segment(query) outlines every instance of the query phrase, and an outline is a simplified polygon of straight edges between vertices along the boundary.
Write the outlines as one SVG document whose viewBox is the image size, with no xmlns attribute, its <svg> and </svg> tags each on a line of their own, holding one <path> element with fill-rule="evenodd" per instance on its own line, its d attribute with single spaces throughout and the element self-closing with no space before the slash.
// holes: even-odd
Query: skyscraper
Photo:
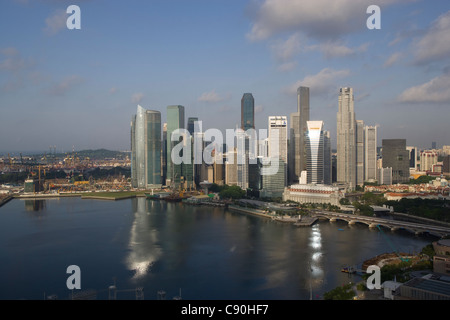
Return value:
<svg viewBox="0 0 450 320">
<path fill-rule="evenodd" d="M 248 182 L 249 174 L 248 176 L 249 156 L 249 138 L 245 131 L 239 130 L 236 132 L 237 150 L 237 185 L 245 191 L 248 187 Z"/>
<path fill-rule="evenodd" d="M 289 180 L 289 184 L 291 185 L 298 182 L 300 176 L 296 169 L 299 165 L 299 159 L 300 155 L 296 153 L 298 147 L 299 133 L 300 129 L 299 128 L 299 112 L 294 112 L 296 113 L 291 113 L 290 118 L 290 128 L 289 149 L 288 172 Z"/>
<path fill-rule="evenodd" d="M 350 189 L 354 189 L 357 185 L 356 154 L 356 123 L 354 109 L 354 100 L 353 89 L 348 87 L 340 88 L 339 101 L 339 109 L 337 115 L 337 182 L 348 184 Z"/>
<path fill-rule="evenodd" d="M 298 167 L 296 169 L 296 173 L 299 177 L 302 171 L 306 170 L 306 155 L 305 138 L 305 134 L 307 130 L 307 123 L 310 119 L 310 97 L 309 88 L 300 86 L 297 90 L 297 106 L 299 115 L 298 126 L 299 134 L 299 138 L 297 142 L 296 157 L 298 153 Z M 297 167 L 297 160 L 296 162 L 296 167 Z"/>
<path fill-rule="evenodd" d="M 164 185 L 166 185 L 167 170 L 167 123 L 164 123 L 163 126 L 162 146 L 162 179 L 161 183 Z"/>
<path fill-rule="evenodd" d="M 140 188 L 161 188 L 161 114 L 159 111 L 147 110 L 138 105 L 136 116 L 133 117 L 131 125 L 132 169 L 132 186 Z"/>
<path fill-rule="evenodd" d="M 420 170 L 423 171 L 432 171 L 433 167 L 433 165 L 437 164 L 438 160 L 438 156 L 437 152 L 428 150 L 427 150 L 420 152 Z"/>
<path fill-rule="evenodd" d="M 252 128 L 253 129 L 255 128 L 254 105 L 254 98 L 251 93 L 244 93 L 244 94 L 241 100 L 241 129 L 245 131 Z"/>
<path fill-rule="evenodd" d="M 356 180 L 356 184 L 361 186 L 364 184 L 365 174 L 365 140 L 364 133 L 365 135 L 364 126 L 364 122 L 361 120 L 356 120 L 356 169 L 357 175 Z"/>
<path fill-rule="evenodd" d="M 268 148 L 268 155 L 273 156 L 276 152 L 282 160 L 287 164 L 288 158 L 287 131 L 287 116 L 269 116 L 268 121 L 268 137 L 269 141 Z"/>
<path fill-rule="evenodd" d="M 196 128 L 195 127 L 195 122 L 199 121 L 197 117 L 189 117 L 188 120 L 187 125 L 187 129 L 192 137 L 193 135 L 193 134 Z M 197 131 L 200 132 L 200 130 L 197 126 Z"/>
<path fill-rule="evenodd" d="M 290 135 L 289 148 L 290 154 L 289 158 L 292 160 L 288 161 L 289 175 L 289 183 L 298 182 L 302 172 L 306 170 L 306 150 L 304 141 L 307 128 L 307 122 L 310 118 L 310 105 L 309 88 L 300 86 L 297 90 L 297 112 L 291 114 Z"/>
<path fill-rule="evenodd" d="M 409 152 L 406 148 L 406 139 L 382 139 L 382 164 L 383 168 L 392 168 L 392 183 L 394 184 L 408 182 L 410 177 L 409 166 Z"/>
<path fill-rule="evenodd" d="M 329 131 L 324 131 L 324 184 L 329 185 L 333 184 L 332 183 L 332 159 L 331 140 L 331 135 Z"/>
<path fill-rule="evenodd" d="M 324 183 L 324 140 L 323 121 L 307 121 L 307 127 L 308 129 L 305 135 L 305 142 L 307 153 L 307 183 L 322 184 Z"/>
<path fill-rule="evenodd" d="M 268 119 L 268 131 L 269 129 L 268 138 L 268 154 L 271 158 L 278 154 L 278 159 L 283 161 L 284 165 L 279 167 L 284 169 L 284 181 L 283 186 L 287 185 L 287 173 L 288 153 L 287 126 L 287 116 L 270 116 Z"/>
<path fill-rule="evenodd" d="M 179 143 L 176 141 L 172 142 L 172 134 L 175 130 L 185 128 L 185 110 L 184 106 L 178 105 L 172 105 L 167 107 L 167 176 L 166 183 L 167 185 L 177 187 L 181 181 L 182 171 L 182 166 L 173 164 L 172 159 L 172 148 Z"/>
<path fill-rule="evenodd" d="M 407 150 L 409 151 L 409 165 L 410 169 L 412 169 L 417 170 L 418 168 L 417 159 L 419 155 L 418 152 L 417 147 L 411 146 L 407 146 Z"/>
<path fill-rule="evenodd" d="M 364 136 L 365 140 L 364 149 L 364 153 L 365 161 L 364 159 L 365 175 L 365 181 L 374 182 L 377 178 L 377 126 L 364 126 Z"/>
</svg>

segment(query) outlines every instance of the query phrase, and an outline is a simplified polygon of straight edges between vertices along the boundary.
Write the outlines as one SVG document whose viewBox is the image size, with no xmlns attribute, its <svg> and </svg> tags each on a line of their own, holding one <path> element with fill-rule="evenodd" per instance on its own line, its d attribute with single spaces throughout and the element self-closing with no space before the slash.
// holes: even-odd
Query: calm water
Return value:
<svg viewBox="0 0 450 320">
<path fill-rule="evenodd" d="M 144 287 L 145 299 L 157 300 L 157 291 L 164 290 L 168 300 L 181 294 L 182 299 L 199 300 L 251 299 L 274 300 L 310 299 L 311 292 L 314 299 L 318 299 L 327 291 L 352 279 L 339 270 L 345 265 L 361 265 L 363 261 L 378 254 L 391 251 L 418 252 L 434 238 L 418 237 L 406 232 L 386 232 L 382 234 L 363 225 L 349 226 L 343 222 L 320 222 L 310 228 L 300 228 L 252 216 L 227 211 L 222 208 L 195 206 L 147 200 L 143 198 L 115 201 L 84 200 L 77 198 L 34 200 L 13 200 L 0 208 L 0 299 L 40 299 L 55 293 L 59 299 L 68 299 L 71 292 L 66 286 L 67 275 L 66 270 L 69 265 L 78 265 L 81 270 L 81 290 L 93 289 L 97 291 L 97 299 L 108 299 L 108 287 L 115 282 L 119 290 L 117 299 L 135 299 L 135 287 Z"/>
</svg>

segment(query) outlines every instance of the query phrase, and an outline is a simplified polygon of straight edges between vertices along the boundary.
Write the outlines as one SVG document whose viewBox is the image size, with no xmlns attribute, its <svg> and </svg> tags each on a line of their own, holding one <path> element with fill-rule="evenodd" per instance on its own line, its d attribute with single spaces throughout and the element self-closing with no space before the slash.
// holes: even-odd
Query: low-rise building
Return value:
<svg viewBox="0 0 450 320">
<path fill-rule="evenodd" d="M 326 185 L 314 184 L 308 185 L 310 184 L 303 185 L 299 184 L 286 187 L 283 193 L 283 201 L 287 201 L 289 200 L 301 203 L 329 204 L 339 206 L 339 200 L 344 197 L 344 193 L 342 191 L 339 187 Z"/>
</svg>

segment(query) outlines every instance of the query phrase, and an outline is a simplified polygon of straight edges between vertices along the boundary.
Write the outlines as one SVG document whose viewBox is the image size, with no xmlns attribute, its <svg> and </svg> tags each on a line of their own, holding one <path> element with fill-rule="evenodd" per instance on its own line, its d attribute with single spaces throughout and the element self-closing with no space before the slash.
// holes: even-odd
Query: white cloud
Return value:
<svg viewBox="0 0 450 320">
<path fill-rule="evenodd" d="M 335 91 L 339 88 L 338 80 L 346 77 L 350 75 L 350 71 L 346 69 L 342 70 L 335 70 L 330 68 L 326 68 L 321 70 L 318 74 L 306 76 L 304 79 L 298 81 L 292 85 L 285 89 L 285 92 L 291 94 L 296 94 L 298 87 L 303 86 L 309 87 L 312 94 L 316 95 L 332 93 L 330 92 Z"/>
<path fill-rule="evenodd" d="M 297 67 L 298 63 L 294 61 L 290 62 L 287 62 L 279 65 L 277 69 L 278 71 L 282 72 L 286 72 L 294 70 Z"/>
<path fill-rule="evenodd" d="M 450 56 L 450 10 L 440 16 L 434 21 L 426 34 L 418 41 L 414 44 L 415 54 L 415 62 L 419 64 L 427 63 L 432 61 L 448 59 Z"/>
<path fill-rule="evenodd" d="M 140 92 L 136 93 L 134 93 L 131 97 L 131 102 L 135 104 L 137 104 L 141 103 L 144 97 L 144 94 Z"/>
<path fill-rule="evenodd" d="M 309 36 L 320 38 L 334 38 L 337 36 L 354 32 L 366 29 L 366 21 L 368 17 L 366 10 L 369 5 L 374 4 L 369 1 L 341 0 L 303 0 L 299 1 L 287 0 L 265 0 L 256 8 L 256 12 L 251 31 L 246 35 L 251 41 L 255 41 L 267 39 L 271 36 L 285 32 L 300 31 L 300 30 Z M 378 0 L 377 5 L 384 7 L 395 3 L 412 2 L 415 0 Z"/>
<path fill-rule="evenodd" d="M 34 62 L 30 59 L 27 60 L 23 58 L 20 53 L 16 48 L 12 47 L 8 47 L 0 50 L 0 54 L 5 58 L 0 61 L 0 71 L 7 71 L 15 74 L 23 70 L 34 66 Z"/>
<path fill-rule="evenodd" d="M 225 98 L 218 95 L 215 91 L 215 90 L 210 91 L 212 92 L 206 92 L 201 95 L 198 99 L 198 101 L 205 102 L 217 102 L 225 100 Z"/>
<path fill-rule="evenodd" d="M 261 105 L 256 105 L 255 108 L 255 114 L 258 114 L 263 112 L 264 111 L 264 107 Z"/>
<path fill-rule="evenodd" d="M 60 96 L 65 94 L 74 87 L 84 82 L 83 78 L 77 75 L 73 75 L 65 78 L 58 83 L 51 87 L 49 91 L 50 94 Z"/>
<path fill-rule="evenodd" d="M 446 103 L 450 102 L 450 70 L 446 70 L 442 75 L 438 76 L 423 84 L 412 87 L 407 89 L 400 95 L 398 99 L 400 102 L 415 103 Z"/>
<path fill-rule="evenodd" d="M 392 54 L 385 62 L 383 66 L 386 67 L 390 67 L 396 63 L 403 55 L 403 54 L 399 52 L 395 52 L 397 53 Z"/>
<path fill-rule="evenodd" d="M 292 60 L 293 57 L 301 51 L 301 43 L 299 34 L 297 33 L 291 35 L 287 40 L 283 41 L 277 40 L 271 47 L 272 51 L 278 61 L 285 62 Z"/>
<path fill-rule="evenodd" d="M 356 48 L 351 48 L 341 43 L 334 41 L 327 41 L 317 45 L 312 45 L 307 48 L 310 50 L 317 50 L 321 52 L 327 59 L 350 56 L 367 51 L 368 45 L 368 42 Z"/>
<path fill-rule="evenodd" d="M 68 16 L 66 12 L 66 10 L 57 10 L 49 17 L 45 20 L 46 27 L 44 29 L 45 32 L 50 35 L 53 35 L 66 28 L 68 26 L 66 25 Z"/>
</svg>

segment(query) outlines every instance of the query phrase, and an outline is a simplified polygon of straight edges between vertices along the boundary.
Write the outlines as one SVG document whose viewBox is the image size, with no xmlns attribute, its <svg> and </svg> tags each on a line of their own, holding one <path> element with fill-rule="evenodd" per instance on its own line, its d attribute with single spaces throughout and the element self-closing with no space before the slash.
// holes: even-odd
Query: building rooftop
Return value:
<svg viewBox="0 0 450 320">
<path fill-rule="evenodd" d="M 438 244 L 444 246 L 449 246 L 450 248 L 450 239 L 440 239 L 439 241 L 438 239 Z"/>
<path fill-rule="evenodd" d="M 430 292 L 432 292 L 448 296 L 450 299 L 450 285 L 447 281 L 427 279 L 425 278 L 414 278 L 403 285 L 406 286 Z"/>
</svg>

